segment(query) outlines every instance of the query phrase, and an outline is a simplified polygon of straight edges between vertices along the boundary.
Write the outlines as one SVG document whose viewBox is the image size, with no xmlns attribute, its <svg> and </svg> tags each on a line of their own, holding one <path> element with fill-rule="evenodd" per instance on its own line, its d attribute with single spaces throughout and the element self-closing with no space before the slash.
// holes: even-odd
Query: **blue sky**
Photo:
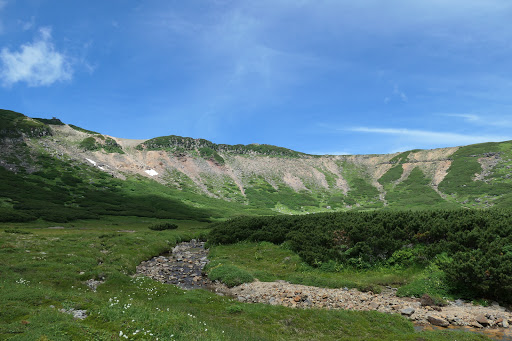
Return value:
<svg viewBox="0 0 512 341">
<path fill-rule="evenodd" d="M 355 1 L 333 0 L 261 0 L 255 1 L 203 0 L 112 0 L 106 1 L 0 0 L 0 107 L 17 111 L 33 117 L 56 117 L 85 128 L 123 138 L 148 138 L 171 134 L 209 139 L 215 142 L 232 144 L 267 143 L 315 154 L 361 154 L 393 152 L 419 148 L 424 149 L 512 139 L 512 2 L 508 0 L 367 0 Z"/>
</svg>

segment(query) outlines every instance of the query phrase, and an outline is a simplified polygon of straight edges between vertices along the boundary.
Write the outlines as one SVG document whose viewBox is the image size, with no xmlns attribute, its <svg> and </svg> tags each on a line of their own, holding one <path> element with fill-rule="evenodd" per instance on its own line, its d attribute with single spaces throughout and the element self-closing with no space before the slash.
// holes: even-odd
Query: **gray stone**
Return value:
<svg viewBox="0 0 512 341">
<path fill-rule="evenodd" d="M 74 319 L 80 319 L 82 320 L 88 317 L 87 312 L 86 310 L 76 310 L 72 308 L 67 310 L 65 309 L 60 309 L 60 312 L 68 314 L 73 315 Z"/>
<path fill-rule="evenodd" d="M 400 313 L 403 315 L 407 316 L 411 316 L 415 311 L 415 309 L 410 307 L 408 308 L 402 309 L 401 308 Z"/>
<path fill-rule="evenodd" d="M 464 305 L 464 301 L 460 299 L 458 299 L 453 303 L 457 306 L 460 307 Z"/>
</svg>

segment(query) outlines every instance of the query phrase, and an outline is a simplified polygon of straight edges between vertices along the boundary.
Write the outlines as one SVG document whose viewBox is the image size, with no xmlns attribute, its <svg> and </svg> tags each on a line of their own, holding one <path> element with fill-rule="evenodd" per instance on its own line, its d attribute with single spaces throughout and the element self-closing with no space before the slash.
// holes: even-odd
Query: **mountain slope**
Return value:
<svg viewBox="0 0 512 341">
<path fill-rule="evenodd" d="M 493 143 L 429 150 L 418 150 L 385 155 L 324 156 L 310 155 L 271 145 L 230 145 L 216 144 L 203 139 L 195 139 L 171 135 L 147 140 L 131 140 L 112 137 L 64 123 L 57 119 L 33 119 L 12 111 L 0 110 L 0 173 L 3 185 L 0 191 L 0 209 L 14 217 L 28 215 L 24 218 L 2 218 L 7 219 L 29 219 L 42 217 L 49 220 L 59 219 L 43 212 L 44 202 L 53 203 L 55 212 L 62 208 L 69 213 L 69 219 L 86 216 L 92 217 L 103 214 L 128 214 L 136 212 L 143 216 L 174 217 L 184 219 L 206 219 L 213 216 L 223 216 L 246 212 L 257 212 L 267 214 L 274 212 L 292 213 L 358 209 L 395 208 L 473 207 L 480 208 L 496 206 L 507 207 L 512 203 L 512 142 Z M 30 203 L 37 198 L 41 202 L 26 206 L 27 198 Z M 50 199 L 50 193 L 59 193 L 58 199 Z"/>
</svg>

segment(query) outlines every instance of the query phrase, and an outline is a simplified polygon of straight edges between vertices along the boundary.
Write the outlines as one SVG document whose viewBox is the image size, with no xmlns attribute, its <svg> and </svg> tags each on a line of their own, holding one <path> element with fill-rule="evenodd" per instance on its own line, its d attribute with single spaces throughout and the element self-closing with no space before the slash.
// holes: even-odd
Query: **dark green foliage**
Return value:
<svg viewBox="0 0 512 341">
<path fill-rule="evenodd" d="M 76 126 L 72 124 L 69 124 L 70 127 L 78 131 L 89 134 L 100 135 L 100 133 L 93 131 L 81 128 L 81 127 Z"/>
<path fill-rule="evenodd" d="M 136 149 L 141 150 L 160 150 L 189 151 L 199 149 L 201 153 L 201 148 L 208 148 L 216 152 L 225 152 L 239 154 L 253 154 L 275 156 L 300 157 L 308 154 L 306 154 L 294 151 L 286 148 L 263 144 L 238 145 L 216 144 L 210 141 L 203 139 L 195 139 L 188 137 L 183 137 L 174 135 L 152 138 L 137 146 Z"/>
<path fill-rule="evenodd" d="M 97 137 L 104 141 L 98 142 L 96 138 L 91 136 L 86 138 L 81 141 L 79 146 L 83 149 L 90 151 L 94 151 L 102 149 L 108 153 L 114 153 L 125 154 L 121 146 L 113 139 L 109 137 L 105 138 L 102 134 L 95 137 Z"/>
<path fill-rule="evenodd" d="M 223 165 L 225 164 L 225 160 L 214 150 L 208 147 L 203 147 L 198 149 L 201 157 L 215 162 L 219 165 Z"/>
<path fill-rule="evenodd" d="M 304 207 L 309 206 L 317 206 L 318 204 L 314 197 L 307 191 L 296 192 L 287 186 L 280 187 L 279 190 L 275 190 L 269 183 L 261 181 L 263 182 L 255 183 L 250 187 L 246 188 L 245 193 L 248 200 L 253 206 L 263 208 L 273 208 L 278 202 L 293 210 L 300 210 Z"/>
<path fill-rule="evenodd" d="M 399 180 L 403 173 L 403 169 L 401 164 L 399 164 L 394 166 L 385 173 L 378 181 L 383 185 L 394 182 L 398 180 Z"/>
<path fill-rule="evenodd" d="M 13 138 L 20 137 L 24 135 L 30 137 L 40 137 L 52 135 L 50 128 L 46 125 L 38 121 L 31 119 L 20 113 L 8 110 L 0 109 L 0 137 L 6 137 Z"/>
<path fill-rule="evenodd" d="M 34 120 L 36 120 L 44 124 L 51 125 L 65 125 L 60 119 L 53 117 L 52 119 L 38 118 L 34 118 Z"/>
<path fill-rule="evenodd" d="M 28 212 L 22 212 L 9 208 L 0 208 L 0 222 L 25 222 L 32 221 L 37 219 L 37 217 L 32 214 Z"/>
<path fill-rule="evenodd" d="M 151 194 L 136 194 L 124 188 L 131 183 L 111 178 L 108 174 L 92 169 L 87 168 L 87 172 L 80 174 L 71 164 L 41 155 L 37 164 L 44 170 L 31 174 L 16 174 L 0 167 L 0 192 L 3 197 L 10 199 L 13 204 L 12 208 L 0 207 L 0 222 L 20 222 L 40 219 L 56 222 L 66 222 L 81 219 L 93 219 L 105 215 L 151 217 L 165 219 L 186 219 L 207 221 L 212 214 L 210 211 L 188 206 L 176 199 L 170 197 Z M 86 177 L 88 182 L 83 181 Z"/>
<path fill-rule="evenodd" d="M 123 151 L 121 146 L 113 139 L 109 137 L 107 137 L 104 142 L 103 147 L 104 151 L 108 153 L 115 153 L 124 154 L 124 151 Z"/>
<path fill-rule="evenodd" d="M 331 213 L 301 216 L 243 217 L 215 224 L 209 238 L 211 244 L 227 244 L 242 241 L 266 241 L 278 244 L 285 242 L 309 264 L 317 266 L 332 261 L 349 266 L 360 268 L 368 268 L 376 266 L 425 263 L 444 253 L 454 260 L 439 262 L 439 266 L 446 274 L 447 280 L 453 284 L 458 293 L 466 290 L 466 296 L 483 296 L 512 303 L 512 212 L 500 210 L 479 211 L 465 210 L 439 211 L 390 211 Z"/>
<path fill-rule="evenodd" d="M 178 227 L 178 225 L 173 223 L 165 222 L 167 223 L 160 223 L 154 224 L 148 227 L 149 229 L 157 231 L 170 230 L 177 229 Z"/>
<path fill-rule="evenodd" d="M 82 149 L 86 150 L 91 151 L 99 150 L 101 147 L 101 145 L 97 143 L 95 138 L 93 137 L 87 137 L 81 141 L 79 145 Z"/>
</svg>

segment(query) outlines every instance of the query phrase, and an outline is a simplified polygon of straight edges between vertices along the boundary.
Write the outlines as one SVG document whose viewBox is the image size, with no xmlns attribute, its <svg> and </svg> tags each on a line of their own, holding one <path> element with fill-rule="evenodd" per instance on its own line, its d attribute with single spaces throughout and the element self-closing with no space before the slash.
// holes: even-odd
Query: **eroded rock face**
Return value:
<svg viewBox="0 0 512 341">
<path fill-rule="evenodd" d="M 173 284 L 185 289 L 190 289 L 203 288 L 212 284 L 203 273 L 204 266 L 208 263 L 207 255 L 209 251 L 203 247 L 205 243 L 195 240 L 189 242 L 182 243 L 173 248 L 171 254 L 155 257 L 137 266 L 136 273 L 145 275 L 163 283 Z"/>
</svg>

